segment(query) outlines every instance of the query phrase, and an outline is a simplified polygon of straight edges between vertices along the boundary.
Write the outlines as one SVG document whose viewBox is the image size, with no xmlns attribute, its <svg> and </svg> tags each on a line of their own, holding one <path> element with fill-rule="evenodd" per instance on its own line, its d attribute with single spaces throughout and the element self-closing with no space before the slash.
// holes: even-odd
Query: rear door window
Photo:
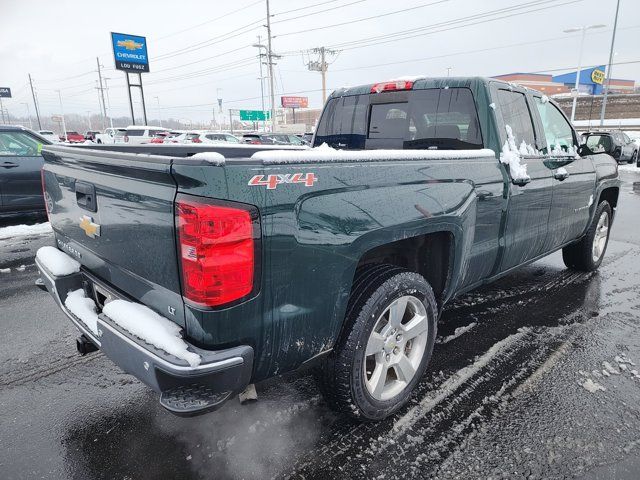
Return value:
<svg viewBox="0 0 640 480">
<path fill-rule="evenodd" d="M 21 132 L 0 132 L 0 157 L 6 156 L 25 157 L 39 156 L 42 145 L 36 139 L 25 133 Z"/>
<path fill-rule="evenodd" d="M 524 93 L 507 90 L 498 90 L 498 101 L 505 126 L 510 126 L 517 148 L 524 141 L 526 145 L 536 148 L 535 136 L 532 117 L 527 104 Z"/>
<path fill-rule="evenodd" d="M 133 130 L 127 130 L 126 134 L 131 137 L 132 136 L 143 136 L 145 130 L 135 129 L 131 129 Z"/>
</svg>

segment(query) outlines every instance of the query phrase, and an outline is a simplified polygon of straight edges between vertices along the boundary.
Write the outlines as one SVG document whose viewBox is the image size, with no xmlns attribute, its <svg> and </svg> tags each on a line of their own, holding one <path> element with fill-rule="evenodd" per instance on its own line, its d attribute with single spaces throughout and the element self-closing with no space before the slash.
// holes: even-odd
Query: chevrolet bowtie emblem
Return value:
<svg viewBox="0 0 640 480">
<path fill-rule="evenodd" d="M 92 218 L 84 214 L 80 219 L 80 228 L 84 231 L 86 235 L 94 239 L 96 236 L 100 236 L 100 224 L 94 223 Z"/>
<path fill-rule="evenodd" d="M 142 43 L 135 42 L 135 41 L 131 39 L 126 39 L 128 40 L 121 40 L 117 41 L 117 46 L 119 47 L 123 47 L 127 50 L 137 50 L 142 48 L 143 47 Z"/>
</svg>

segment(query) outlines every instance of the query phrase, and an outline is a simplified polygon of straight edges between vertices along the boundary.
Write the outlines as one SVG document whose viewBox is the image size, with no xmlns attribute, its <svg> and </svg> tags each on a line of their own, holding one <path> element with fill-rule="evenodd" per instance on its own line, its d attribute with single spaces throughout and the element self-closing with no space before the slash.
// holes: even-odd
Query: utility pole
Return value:
<svg viewBox="0 0 640 480">
<path fill-rule="evenodd" d="M 606 86 L 604 92 L 601 112 L 600 119 L 600 127 L 602 127 L 604 123 L 606 107 L 608 93 L 610 85 L 612 65 L 613 58 L 614 52 L 615 38 L 617 29 L 617 24 L 620 2 L 620 0 L 617 0 L 616 10 L 611 43 L 610 52 L 607 70 Z"/>
<path fill-rule="evenodd" d="M 447 69 L 447 77 L 450 77 L 450 73 L 453 67 L 449 67 L 445 68 Z"/>
<path fill-rule="evenodd" d="M 113 129 L 113 122 L 112 111 L 111 107 L 110 102 L 109 90 L 107 81 L 111 79 L 112 78 L 107 77 L 103 77 L 104 84 L 104 88 L 106 91 L 106 95 L 108 110 L 108 117 L 111 129 L 112 127 Z"/>
<path fill-rule="evenodd" d="M 319 55 L 319 60 L 314 61 L 310 61 L 307 65 L 310 71 L 320 71 L 322 78 L 322 92 L 323 106 L 326 101 L 327 96 L 326 91 L 326 73 L 328 69 L 329 64 L 326 59 L 327 55 L 331 56 L 335 56 L 340 52 L 332 50 L 323 47 L 311 49 L 311 52 Z"/>
<path fill-rule="evenodd" d="M 272 37 L 271 33 L 270 8 L 269 0 L 266 0 L 267 26 L 267 55 L 270 83 L 271 111 L 271 115 L 272 133 L 275 133 L 276 127 L 275 108 L 275 94 L 274 81 L 273 62 Z"/>
<path fill-rule="evenodd" d="M 68 141 L 68 138 L 66 128 L 66 122 L 65 124 L 63 105 L 62 101 L 61 90 L 57 90 L 59 97 L 61 112 L 62 124 L 65 141 Z"/>
<path fill-rule="evenodd" d="M 259 48 L 259 53 L 258 57 L 259 61 L 259 66 L 260 78 L 259 76 L 260 83 L 261 99 L 261 103 L 262 111 L 265 112 L 264 91 L 264 86 L 263 81 L 264 79 L 262 67 L 263 63 L 263 54 L 261 49 L 263 48 L 267 49 L 268 48 L 261 44 L 261 36 L 257 35 L 258 43 L 252 46 Z M 267 122 L 263 121 L 263 131 L 266 131 L 266 123 Z"/>
<path fill-rule="evenodd" d="M 97 65 L 97 69 L 99 80 L 99 88 L 101 96 L 103 109 L 103 131 L 106 127 L 106 119 L 107 115 L 106 110 L 106 105 L 104 96 L 104 92 L 102 80 L 101 69 L 101 65 L 99 59 L 99 57 L 96 57 Z"/>
<path fill-rule="evenodd" d="M 38 105 L 36 99 L 35 93 L 34 91 L 32 79 L 30 74 L 28 74 L 30 86 L 34 103 L 34 106 L 36 113 L 39 129 L 40 130 L 42 130 L 42 127 L 39 112 Z"/>
</svg>

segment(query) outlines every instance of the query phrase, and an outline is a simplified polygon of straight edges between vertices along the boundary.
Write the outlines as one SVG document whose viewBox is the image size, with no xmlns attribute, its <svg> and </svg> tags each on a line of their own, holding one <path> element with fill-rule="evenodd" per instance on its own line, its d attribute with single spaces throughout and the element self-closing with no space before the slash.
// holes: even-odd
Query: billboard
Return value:
<svg viewBox="0 0 640 480">
<path fill-rule="evenodd" d="M 308 97 L 290 96 L 281 96 L 281 106 L 284 108 L 308 108 Z"/>
<path fill-rule="evenodd" d="M 10 98 L 12 97 L 11 93 L 11 89 L 7 87 L 0 87 L 0 97 L 6 98 Z"/>
<path fill-rule="evenodd" d="M 113 50 L 116 69 L 128 72 L 135 73 L 149 72 L 149 65 L 147 51 L 146 37 L 111 32 Z"/>
</svg>

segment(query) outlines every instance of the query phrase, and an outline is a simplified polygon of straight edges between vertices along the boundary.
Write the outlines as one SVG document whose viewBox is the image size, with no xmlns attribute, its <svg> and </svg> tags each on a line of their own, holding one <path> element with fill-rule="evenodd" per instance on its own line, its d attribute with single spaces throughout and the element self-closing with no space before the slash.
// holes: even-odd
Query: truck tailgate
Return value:
<svg viewBox="0 0 640 480">
<path fill-rule="evenodd" d="M 51 146 L 42 151 L 45 161 L 43 176 L 46 203 L 58 247 L 78 260 L 86 269 L 131 297 L 184 326 L 184 305 L 182 300 L 176 250 L 176 239 L 174 227 L 174 201 L 176 194 L 176 186 L 171 175 L 171 157 L 125 154 L 113 152 L 80 149 L 73 147 Z"/>
</svg>

